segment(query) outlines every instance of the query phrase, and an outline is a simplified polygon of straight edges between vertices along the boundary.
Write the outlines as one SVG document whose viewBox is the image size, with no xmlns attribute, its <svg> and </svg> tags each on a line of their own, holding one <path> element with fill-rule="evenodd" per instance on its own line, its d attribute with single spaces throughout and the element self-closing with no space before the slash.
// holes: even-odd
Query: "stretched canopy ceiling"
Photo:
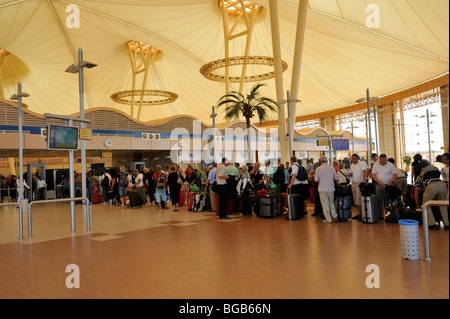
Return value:
<svg viewBox="0 0 450 319">
<path fill-rule="evenodd" d="M 78 0 L 71 2 L 61 0 L 0 0 L 0 48 L 8 51 L 1 69 L 4 97 L 8 98 L 17 91 L 17 81 L 22 82 L 23 90 L 31 95 L 25 101 L 31 110 L 38 113 L 71 114 L 79 112 L 78 76 L 64 72 L 68 66 L 76 62 L 78 47 L 83 49 L 84 59 L 99 64 L 95 69 L 86 69 L 84 74 L 86 94 L 85 108 L 110 107 L 129 114 L 130 106 L 116 103 L 109 97 L 114 93 L 131 89 L 132 71 L 126 44 L 129 40 L 141 41 L 160 50 L 149 73 L 146 89 L 164 90 L 176 93 L 179 97 L 170 104 L 144 107 L 141 120 L 147 121 L 187 114 L 210 124 L 211 108 L 225 92 L 224 84 L 206 79 L 198 72 L 205 63 L 224 58 L 223 18 L 217 0 Z M 447 72 L 449 68 L 449 0 L 309 0 L 299 98 L 303 102 L 298 106 L 297 116 L 309 114 L 346 106 L 365 95 L 366 88 L 370 88 L 373 97 L 403 89 Z M 297 18 L 298 0 L 278 1 L 282 47 L 282 59 L 290 66 L 283 74 L 285 91 L 290 89 Z M 253 1 L 265 7 L 256 18 L 249 55 L 272 56 L 271 25 L 268 0 Z M 380 27 L 371 29 L 366 26 L 366 19 L 372 12 L 366 12 L 367 3 L 379 5 Z M 66 10 L 70 2 L 80 7 L 80 28 L 68 28 L 66 20 L 72 12 Z M 230 41 L 230 56 L 244 56 L 245 38 Z M 270 79 L 262 91 L 265 96 L 275 99 L 275 79 Z M 268 73 L 268 66 L 249 66 L 247 75 Z M 243 93 L 248 91 L 255 83 L 247 83 Z M 223 121 L 223 113 L 219 112 L 218 122 Z M 231 83 L 232 88 L 238 90 L 240 85 Z M 243 23 L 236 29 L 243 30 Z M 273 114 L 270 119 L 276 119 L 277 115 Z"/>
</svg>

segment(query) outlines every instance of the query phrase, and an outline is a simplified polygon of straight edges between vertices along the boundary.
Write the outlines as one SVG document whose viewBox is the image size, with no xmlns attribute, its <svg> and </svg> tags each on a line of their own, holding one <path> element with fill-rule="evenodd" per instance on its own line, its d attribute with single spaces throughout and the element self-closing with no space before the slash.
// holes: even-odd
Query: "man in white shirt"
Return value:
<svg viewBox="0 0 450 319">
<path fill-rule="evenodd" d="M 315 181 L 319 182 L 318 189 L 325 219 L 324 222 L 332 223 L 333 221 L 337 221 L 337 215 L 334 200 L 335 183 L 338 179 L 335 169 L 328 164 L 328 159 L 325 157 L 321 157 L 320 160 L 323 163 L 315 170 Z"/>
<path fill-rule="evenodd" d="M 351 184 L 353 199 L 354 202 L 357 207 L 358 212 L 357 216 L 351 218 L 354 219 L 360 220 L 362 216 L 361 211 L 361 199 L 362 195 L 359 187 L 360 183 L 368 179 L 368 167 L 365 161 L 361 161 L 359 154 L 353 154 L 351 158 L 351 176 L 352 180 Z"/>
<path fill-rule="evenodd" d="M 143 176 L 143 174 L 139 172 L 138 168 L 137 170 L 136 168 L 134 172 L 135 176 L 135 186 L 136 188 L 140 188 L 144 187 Z"/>
<path fill-rule="evenodd" d="M 226 169 L 229 163 L 226 158 L 222 158 L 222 163 L 218 166 L 216 174 L 217 185 L 217 189 L 219 198 L 219 219 L 232 219 L 228 217 L 226 212 L 227 210 L 228 198 L 229 194 L 228 190 L 227 179 L 230 177 L 226 173 Z"/>
<path fill-rule="evenodd" d="M 397 167 L 396 166 L 397 171 L 397 176 L 396 180 L 393 181 L 393 184 L 397 186 L 400 190 L 402 193 L 402 199 L 404 204 L 408 193 L 407 176 L 407 172 Z M 395 167 L 396 165 L 395 160 L 394 158 L 388 158 L 388 162 L 392 163 Z"/>
<path fill-rule="evenodd" d="M 292 172 L 291 175 L 291 179 L 290 183 L 287 187 L 291 190 L 291 194 L 298 194 L 302 197 L 303 201 L 303 214 L 307 216 L 307 201 L 309 189 L 306 169 L 301 166 L 301 160 L 297 160 L 296 156 L 292 156 L 290 160 Z"/>
<path fill-rule="evenodd" d="M 39 193 L 39 199 L 41 200 L 45 200 L 45 191 L 47 187 L 47 185 L 45 181 L 43 180 L 41 176 L 38 177 L 37 185 L 37 189 Z"/>
<path fill-rule="evenodd" d="M 397 170 L 395 166 L 391 163 L 387 161 L 387 154 L 381 154 L 378 161 L 373 165 L 371 176 L 373 180 L 377 183 L 376 190 L 376 195 L 378 206 L 379 216 L 378 214 L 379 219 L 384 219 L 384 206 L 385 190 L 385 186 L 392 184 L 397 177 Z"/>
</svg>

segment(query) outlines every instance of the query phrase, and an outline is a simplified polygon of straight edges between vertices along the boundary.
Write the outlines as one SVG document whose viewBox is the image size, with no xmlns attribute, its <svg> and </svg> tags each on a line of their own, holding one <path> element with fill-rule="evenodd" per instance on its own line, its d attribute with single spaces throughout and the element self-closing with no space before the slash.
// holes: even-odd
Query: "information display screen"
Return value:
<svg viewBox="0 0 450 319">
<path fill-rule="evenodd" d="M 49 125 L 47 132 L 47 145 L 48 149 L 53 150 L 77 150 L 78 148 L 79 128 L 77 127 L 64 126 L 54 125 Z"/>
<path fill-rule="evenodd" d="M 333 149 L 336 151 L 348 151 L 349 149 L 349 140 L 347 139 L 335 139 L 337 140 L 333 140 Z"/>
</svg>

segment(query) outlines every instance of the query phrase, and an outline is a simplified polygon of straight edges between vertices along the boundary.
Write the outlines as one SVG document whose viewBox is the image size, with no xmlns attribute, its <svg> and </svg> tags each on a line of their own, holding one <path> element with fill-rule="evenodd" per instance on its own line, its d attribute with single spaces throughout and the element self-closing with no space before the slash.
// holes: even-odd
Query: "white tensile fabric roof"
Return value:
<svg viewBox="0 0 450 319">
<path fill-rule="evenodd" d="M 147 121 L 185 114 L 198 118 L 206 123 L 210 123 L 211 108 L 225 92 L 225 84 L 206 79 L 198 72 L 205 63 L 224 58 L 224 31 L 222 15 L 217 0 L 76 0 L 72 2 L 61 0 L 0 0 L 0 48 L 12 53 L 5 58 L 1 72 L 5 99 L 17 92 L 17 82 L 21 82 L 24 91 L 30 94 L 24 101 L 33 112 L 67 115 L 79 112 L 78 75 L 65 73 L 67 67 L 76 62 L 79 48 L 83 49 L 84 59 L 99 64 L 95 69 L 85 69 L 84 75 L 86 92 L 85 108 L 108 107 L 130 114 L 130 107 L 110 100 L 111 93 L 131 89 L 132 74 L 129 55 L 125 45 L 130 40 L 141 41 L 161 50 L 150 71 L 146 88 L 175 92 L 179 97 L 175 102 L 165 105 L 144 107 L 141 120 Z M 370 88 L 372 96 L 383 95 L 406 88 L 448 72 L 449 68 L 449 0 L 310 0 L 307 21 L 299 95 L 302 102 L 298 107 L 297 116 L 320 112 L 349 105 L 365 95 L 366 88 Z M 278 1 L 282 47 L 282 58 L 289 66 L 283 75 L 285 92 L 290 89 L 297 20 L 298 0 Z M 273 56 L 269 4 L 269 0 L 257 0 L 265 8 L 258 16 L 252 36 L 250 55 Z M 80 7 L 80 28 L 68 28 L 65 21 L 72 12 L 65 10 L 71 2 Z M 365 12 L 369 3 L 379 7 L 380 27 L 368 29 L 366 21 L 371 12 Z M 245 37 L 230 42 L 230 56 L 244 56 Z M 276 99 L 275 80 L 270 79 L 262 90 L 265 96 Z M 272 71 L 267 67 L 249 66 L 247 74 L 258 74 Z M 247 83 L 243 93 L 248 91 L 255 83 Z M 219 112 L 217 122 L 223 122 L 223 113 Z M 239 84 L 232 84 L 233 89 L 238 90 Z M 270 119 L 276 119 L 278 114 L 272 114 Z M 238 76 L 241 70 L 232 69 Z M 243 23 L 237 29 L 243 30 Z"/>
</svg>

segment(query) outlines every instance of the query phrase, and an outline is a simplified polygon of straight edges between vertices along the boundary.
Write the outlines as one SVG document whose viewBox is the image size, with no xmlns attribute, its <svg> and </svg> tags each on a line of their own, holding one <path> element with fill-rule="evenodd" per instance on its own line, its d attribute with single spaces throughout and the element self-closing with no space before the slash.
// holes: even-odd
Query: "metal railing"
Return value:
<svg viewBox="0 0 450 319">
<path fill-rule="evenodd" d="M 19 208 L 19 239 L 23 239 L 23 210 L 22 205 L 18 202 L 14 203 L 0 203 L 0 207 L 9 206 L 15 206 Z"/>
<path fill-rule="evenodd" d="M 424 238 L 424 252 L 425 256 L 423 259 L 424 261 L 431 262 L 432 260 L 430 255 L 430 251 L 428 225 L 428 207 L 433 206 L 449 206 L 449 201 L 445 201 L 431 200 L 432 201 L 427 201 L 422 207 L 423 230 Z"/>
<path fill-rule="evenodd" d="M 83 204 L 86 204 L 87 211 L 86 214 L 87 227 L 87 231 L 91 231 L 91 207 L 89 199 L 84 197 L 80 197 L 76 198 L 68 198 L 49 200 L 43 200 L 30 202 L 28 205 L 29 234 L 29 238 L 32 238 L 32 219 L 31 206 L 38 204 L 48 203 L 63 202 L 68 202 L 83 201 Z M 75 218 L 74 213 L 73 215 L 71 211 L 71 232 L 75 232 L 76 228 L 75 223 Z"/>
<path fill-rule="evenodd" d="M 0 186 L 0 191 L 7 191 L 7 195 L 6 197 L 8 201 L 8 204 L 11 200 L 11 191 L 16 192 L 17 192 L 18 187 L 17 189 L 17 187 L 8 187 L 10 186 L 5 187 L 4 184 L 1 188 Z"/>
</svg>

